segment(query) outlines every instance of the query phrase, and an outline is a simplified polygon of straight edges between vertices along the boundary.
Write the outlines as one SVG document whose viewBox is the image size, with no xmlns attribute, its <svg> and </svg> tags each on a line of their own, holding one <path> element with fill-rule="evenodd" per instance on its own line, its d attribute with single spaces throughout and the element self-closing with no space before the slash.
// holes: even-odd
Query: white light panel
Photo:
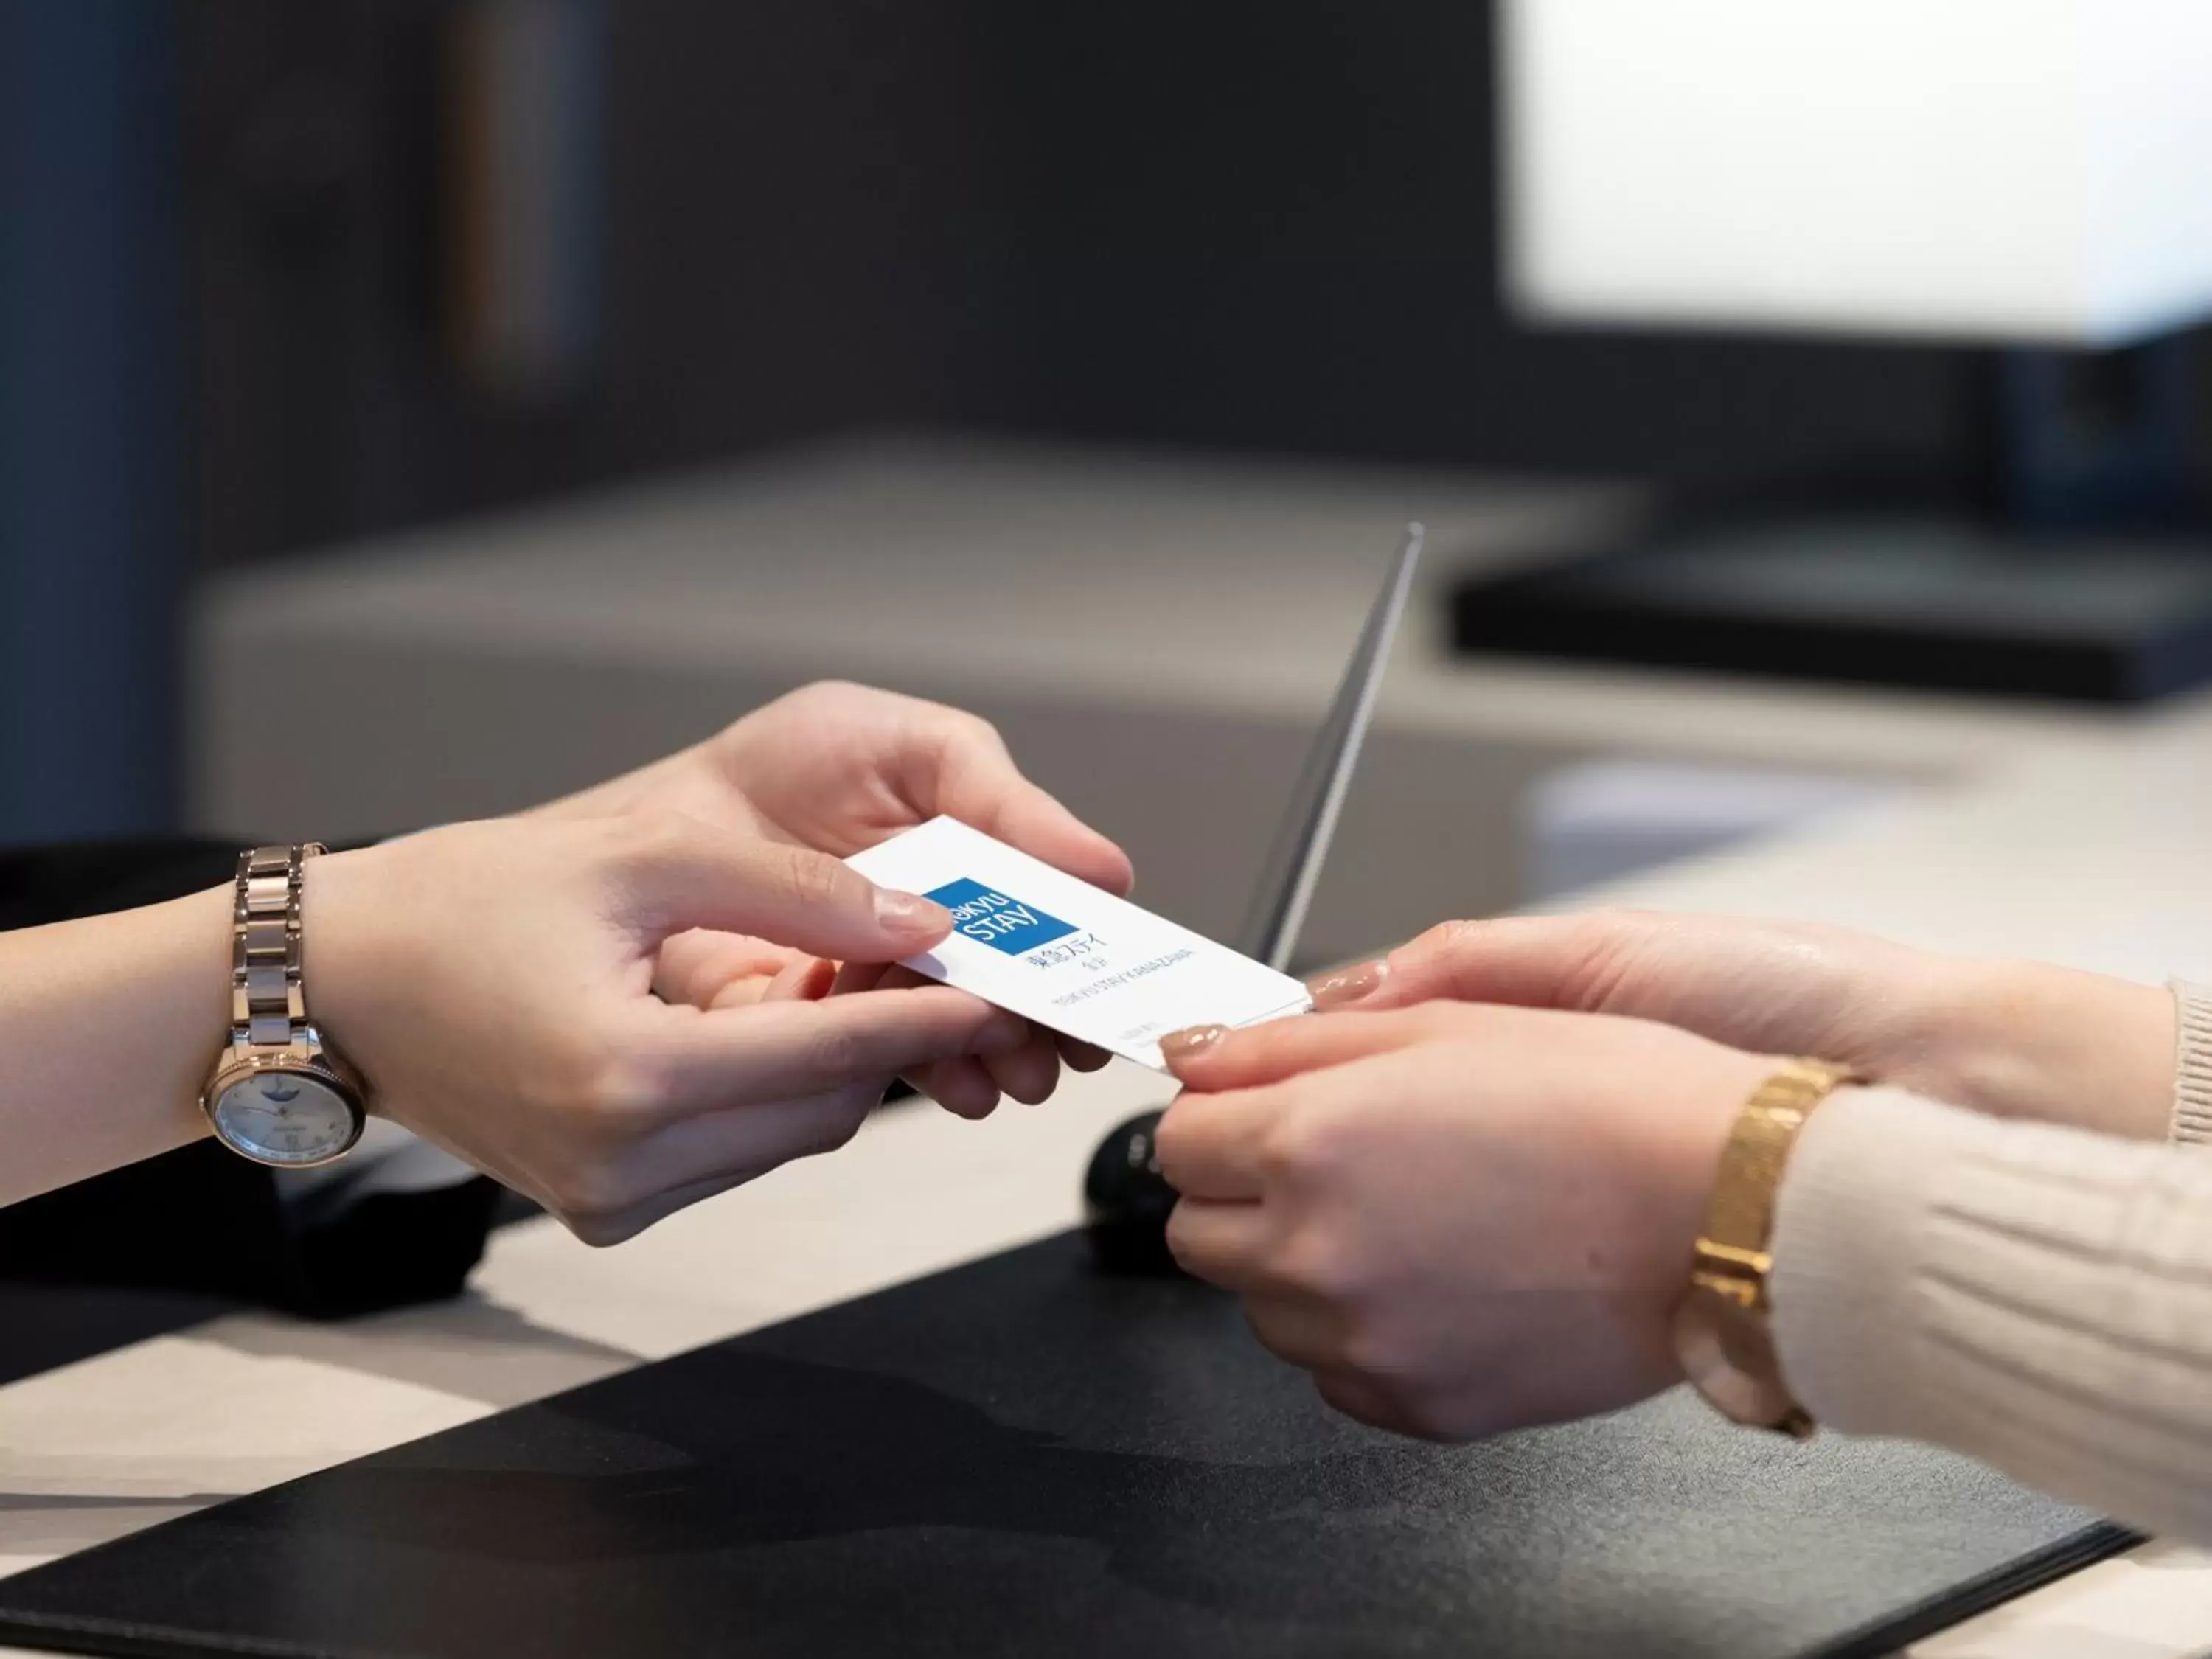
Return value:
<svg viewBox="0 0 2212 1659">
<path fill-rule="evenodd" d="M 1536 319 L 1804 331 L 2078 344 L 2119 343 L 2212 315 L 2212 0 L 1506 0 L 1502 7 L 1508 291 Z"/>
</svg>

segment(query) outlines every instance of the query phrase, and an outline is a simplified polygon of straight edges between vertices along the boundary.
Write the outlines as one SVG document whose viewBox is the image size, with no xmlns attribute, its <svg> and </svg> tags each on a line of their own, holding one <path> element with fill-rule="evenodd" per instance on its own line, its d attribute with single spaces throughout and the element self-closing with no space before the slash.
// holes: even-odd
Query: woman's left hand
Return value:
<svg viewBox="0 0 2212 1659">
<path fill-rule="evenodd" d="M 702 743 L 605 784 L 537 809 L 536 816 L 585 819 L 672 811 L 733 831 L 844 857 L 941 814 L 954 817 L 1105 890 L 1126 895 L 1133 877 L 1127 855 L 1022 775 L 991 724 L 959 709 L 854 684 L 821 682 L 769 702 Z M 654 988 L 666 1000 L 709 1010 L 913 981 L 902 969 L 851 970 L 832 985 L 830 966 L 763 939 L 698 931 L 667 941 L 659 956 Z M 1005 1093 L 1033 1103 L 1051 1093 L 1062 1060 L 1086 1071 L 1104 1064 L 1103 1052 L 1037 1029 L 1030 1042 L 1000 1055 L 940 1061 L 909 1080 L 963 1116 L 986 1115 Z"/>
<path fill-rule="evenodd" d="M 1211 1027 L 1164 1045 L 1186 1089 L 1158 1127 L 1161 1170 L 1182 1195 L 1168 1230 L 1170 1246 L 1186 1269 L 1237 1293 L 1262 1344 L 1312 1374 L 1329 1403 L 1368 1423 L 1431 1438 L 1461 1439 L 1627 1406 L 1680 1380 L 1669 1333 L 1726 1138 L 1740 1107 L 1777 1063 L 1644 1020 L 1439 1002 L 1396 1012 L 1319 1014 L 1231 1032 Z"/>
</svg>

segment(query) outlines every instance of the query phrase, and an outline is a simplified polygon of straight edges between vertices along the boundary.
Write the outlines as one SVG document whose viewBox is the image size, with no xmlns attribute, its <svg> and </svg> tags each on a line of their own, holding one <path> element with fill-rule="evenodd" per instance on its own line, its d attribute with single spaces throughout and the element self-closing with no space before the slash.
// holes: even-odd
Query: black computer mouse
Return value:
<svg viewBox="0 0 2212 1659">
<path fill-rule="evenodd" d="M 1084 1180 L 1087 1234 L 1099 1265 L 1111 1272 L 1170 1275 L 1181 1273 L 1166 1245 L 1166 1226 L 1178 1195 L 1160 1172 L 1153 1136 L 1164 1113 L 1156 1110 L 1132 1118 L 1114 1129 L 1102 1140 L 1088 1167 Z"/>
</svg>

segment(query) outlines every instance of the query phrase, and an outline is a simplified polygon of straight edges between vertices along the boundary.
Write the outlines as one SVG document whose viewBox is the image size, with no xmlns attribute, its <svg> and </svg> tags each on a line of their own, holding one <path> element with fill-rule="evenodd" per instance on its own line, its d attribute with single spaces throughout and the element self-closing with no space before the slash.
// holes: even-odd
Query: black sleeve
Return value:
<svg viewBox="0 0 2212 1659">
<path fill-rule="evenodd" d="M 106 1285 L 205 1293 L 319 1317 L 337 1317 L 458 1294 L 479 1258 L 501 1193 L 483 1176 L 429 1193 L 371 1194 L 313 1227 L 296 1224 L 280 1200 L 268 1170 L 206 1140 L 0 1211 L 0 1280 Z M 231 881 L 239 843 L 179 839 L 92 843 L 0 853 L 0 931 L 161 902 Z"/>
</svg>

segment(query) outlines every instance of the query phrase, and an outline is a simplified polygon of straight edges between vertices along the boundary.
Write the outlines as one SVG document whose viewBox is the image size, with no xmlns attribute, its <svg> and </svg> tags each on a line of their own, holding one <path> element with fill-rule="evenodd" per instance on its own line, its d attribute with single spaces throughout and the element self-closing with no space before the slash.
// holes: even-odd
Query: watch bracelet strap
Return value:
<svg viewBox="0 0 2212 1659">
<path fill-rule="evenodd" d="M 1759 1087 L 1741 1109 L 1723 1152 L 1703 1229 L 1697 1243 L 1692 1281 L 1761 1313 L 1766 1311 L 1775 1206 L 1783 1173 L 1798 1133 L 1814 1108 L 1852 1075 L 1847 1069 L 1808 1059 L 1790 1060 Z"/>
<path fill-rule="evenodd" d="M 304 990 L 301 905 L 305 860 L 325 851 L 319 842 L 257 847 L 240 854 L 234 910 L 231 1033 L 233 1048 L 283 1048 L 302 1044 L 312 1036 Z"/>
</svg>

